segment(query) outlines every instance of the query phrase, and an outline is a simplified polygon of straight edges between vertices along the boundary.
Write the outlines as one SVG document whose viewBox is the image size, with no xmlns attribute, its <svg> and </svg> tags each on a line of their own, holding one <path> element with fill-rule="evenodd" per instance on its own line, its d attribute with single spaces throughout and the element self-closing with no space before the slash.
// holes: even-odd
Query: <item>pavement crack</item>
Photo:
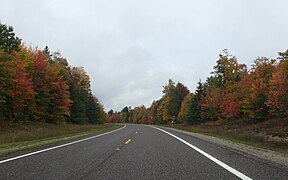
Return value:
<svg viewBox="0 0 288 180">
<path fill-rule="evenodd" d="M 79 177 L 79 179 L 85 179 L 86 177 L 90 177 L 89 176 L 97 167 L 97 170 L 103 166 L 103 164 L 104 164 L 110 159 L 118 153 L 122 151 L 120 150 L 125 148 L 123 147 L 128 145 L 124 142 L 128 142 L 126 141 L 122 142 L 121 143 L 121 144 L 117 146 L 116 145 L 117 149 L 116 147 L 112 153 L 111 153 L 98 164 L 96 165 L 95 161 L 91 163 L 87 166 L 89 169 L 86 173 Z M 126 139 L 129 139 L 130 140 L 129 142 L 136 136 L 139 134 L 137 133 L 132 132 L 134 133 Z M 86 168 L 82 168 L 83 170 Z M 95 164 L 94 166 L 92 165 Z"/>
</svg>

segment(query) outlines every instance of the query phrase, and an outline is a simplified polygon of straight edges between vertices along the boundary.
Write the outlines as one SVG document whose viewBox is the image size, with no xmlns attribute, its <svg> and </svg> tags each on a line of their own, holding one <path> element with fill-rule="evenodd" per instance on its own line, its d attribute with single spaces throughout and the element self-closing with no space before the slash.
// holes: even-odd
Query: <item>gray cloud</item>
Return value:
<svg viewBox="0 0 288 180">
<path fill-rule="evenodd" d="M 284 22 L 288 19 L 286 11 L 288 1 L 284 0 L 275 1 L 271 0 L 262 1 L 258 0 L 251 1 L 237 0 L 233 1 L 227 0 L 205 0 L 201 1 L 185 0 L 176 1 L 170 0 L 93 0 L 72 1 L 68 0 L 41 0 L 37 1 L 27 0 L 0 0 L 0 21 L 13 26 L 18 36 L 22 38 L 27 45 L 38 45 L 41 49 L 47 45 L 54 51 L 60 50 L 63 56 L 67 58 L 72 66 L 84 66 L 91 78 L 93 92 L 105 106 L 106 110 L 112 109 L 121 110 L 123 106 L 129 105 L 134 106 L 143 104 L 148 107 L 154 99 L 162 97 L 162 88 L 171 77 L 176 82 L 181 81 L 193 91 L 199 79 L 204 80 L 211 72 L 220 51 L 225 48 L 229 49 L 232 54 L 237 56 L 241 63 L 252 64 L 254 59 L 260 56 L 277 57 L 277 52 L 286 50 L 288 39 L 287 30 L 288 24 Z"/>
</svg>

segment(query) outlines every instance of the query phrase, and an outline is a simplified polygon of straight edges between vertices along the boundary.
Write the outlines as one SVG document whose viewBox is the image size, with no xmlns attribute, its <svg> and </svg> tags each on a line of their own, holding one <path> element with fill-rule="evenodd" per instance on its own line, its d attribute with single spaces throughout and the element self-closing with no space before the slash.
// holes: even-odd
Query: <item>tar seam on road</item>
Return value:
<svg viewBox="0 0 288 180">
<path fill-rule="evenodd" d="M 233 168 L 229 166 L 221 161 L 217 159 L 200 149 L 184 140 L 164 130 L 156 127 L 150 126 L 148 126 L 154 128 L 163 132 L 173 137 L 190 147 L 206 157 L 211 160 L 217 164 L 230 172 L 240 178 L 246 180 L 251 180 L 253 179 L 249 177 Z"/>
<path fill-rule="evenodd" d="M 63 147 L 74 144 L 88 140 L 102 136 L 118 131 L 125 128 L 126 127 L 126 123 L 124 126 L 118 129 L 104 133 L 94 136 L 79 140 L 68 143 L 53 147 L 37 151 L 22 155 L 7 159 L 0 161 L 0 164 L 11 161 L 25 157 L 37 154 L 51 150 Z"/>
</svg>

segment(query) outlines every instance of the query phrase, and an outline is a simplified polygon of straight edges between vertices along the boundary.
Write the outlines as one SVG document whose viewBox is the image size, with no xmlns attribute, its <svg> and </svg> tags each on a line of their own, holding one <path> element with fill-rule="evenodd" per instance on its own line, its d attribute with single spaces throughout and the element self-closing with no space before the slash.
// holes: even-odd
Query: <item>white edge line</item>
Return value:
<svg viewBox="0 0 288 180">
<path fill-rule="evenodd" d="M 126 126 L 126 124 L 124 124 L 124 126 L 120 128 L 116 129 L 112 131 L 107 132 L 94 136 L 83 139 L 82 139 L 68 143 L 56 146 L 41 150 L 37 151 L 22 155 L 7 159 L 0 161 L 0 164 L 18 159 L 29 156 L 37 154 L 51 150 L 63 147 L 74 144 L 88 140 L 102 136 L 118 131 L 125 128 Z"/>
<path fill-rule="evenodd" d="M 217 159 L 200 149 L 184 140 L 164 130 L 153 126 L 149 126 L 151 127 L 159 130 L 175 138 L 188 146 L 192 148 L 198 152 L 214 162 L 225 169 L 232 173 L 238 177 L 244 180 L 251 180 L 253 179 L 249 177 L 233 168 L 224 163 Z"/>
</svg>

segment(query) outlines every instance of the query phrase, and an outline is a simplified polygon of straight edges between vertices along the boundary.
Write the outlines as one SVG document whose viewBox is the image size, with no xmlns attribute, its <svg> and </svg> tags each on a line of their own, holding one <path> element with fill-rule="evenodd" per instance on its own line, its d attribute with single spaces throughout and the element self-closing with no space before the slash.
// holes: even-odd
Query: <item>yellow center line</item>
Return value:
<svg viewBox="0 0 288 180">
<path fill-rule="evenodd" d="M 130 139 L 126 141 L 125 144 L 127 144 L 133 139 Z"/>
</svg>

